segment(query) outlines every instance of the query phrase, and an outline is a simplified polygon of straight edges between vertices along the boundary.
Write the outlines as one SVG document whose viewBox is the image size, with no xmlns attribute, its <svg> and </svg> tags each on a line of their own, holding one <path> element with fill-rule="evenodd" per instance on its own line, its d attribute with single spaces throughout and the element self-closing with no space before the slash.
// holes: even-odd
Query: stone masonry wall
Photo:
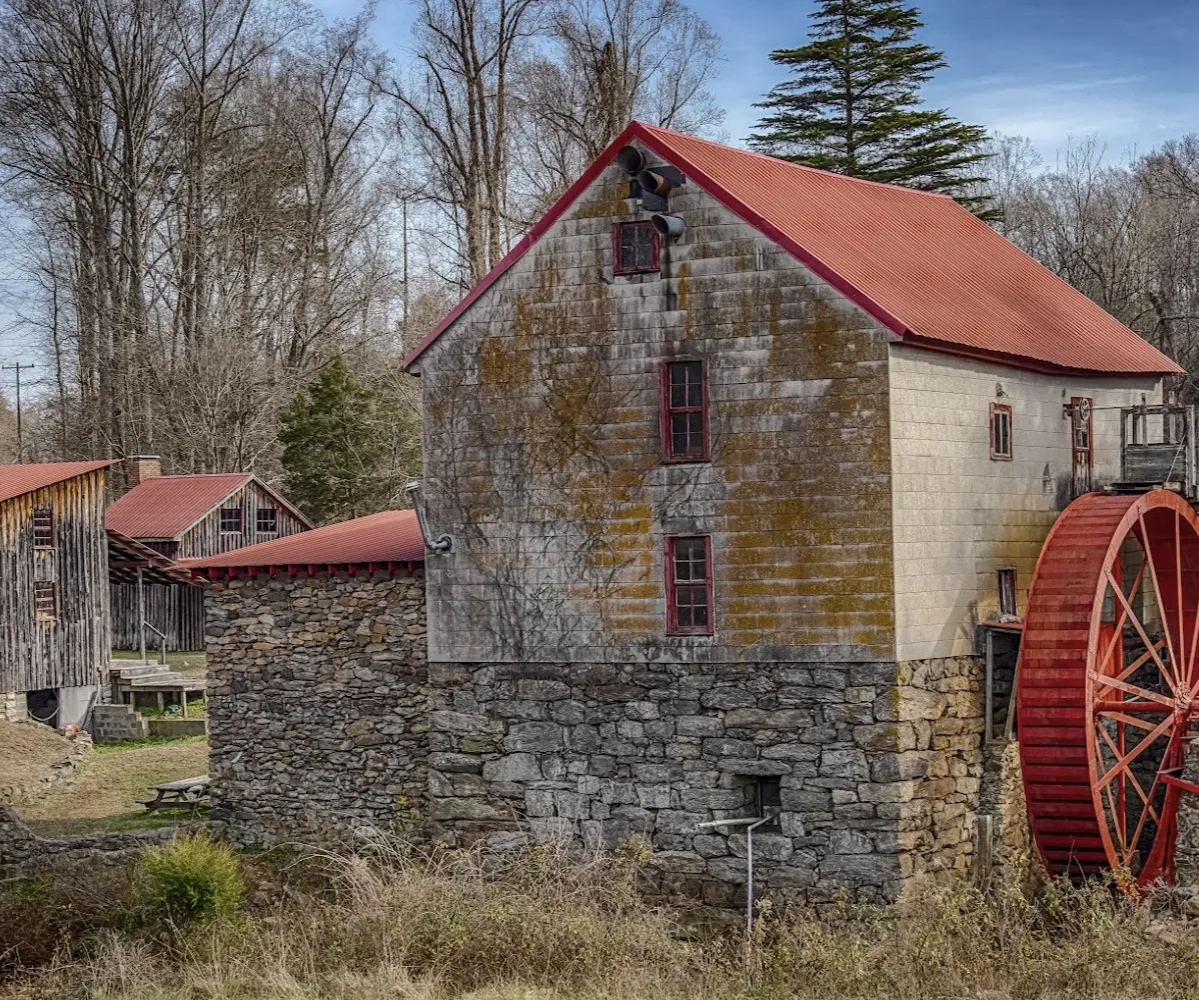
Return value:
<svg viewBox="0 0 1199 1000">
<path fill-rule="evenodd" d="M 32 876 L 49 869 L 74 864 L 92 865 L 98 861 L 112 863 L 135 855 L 148 844 L 166 843 L 178 835 L 203 829 L 219 833 L 219 825 L 215 828 L 200 824 L 182 824 L 175 826 L 115 833 L 81 835 L 61 838 L 43 838 L 32 832 L 7 805 L 0 803 L 0 879 Z"/>
<path fill-rule="evenodd" d="M 426 782 L 426 648 L 423 569 L 412 575 L 332 575 L 263 577 L 211 583 L 205 599 L 208 660 L 208 702 L 214 819 L 227 821 L 230 838 L 243 846 L 265 846 L 282 842 L 341 843 L 402 824 L 424 807 Z"/>
<path fill-rule="evenodd" d="M 983 669 L 980 657 L 963 656 L 901 663 L 894 696 L 897 707 L 896 735 L 898 776 L 905 781 L 905 799 L 899 819 L 899 837 L 904 849 L 901 863 L 904 880 L 912 887 L 928 880 L 940 881 L 952 875 L 968 876 L 974 851 L 974 818 L 979 809 L 984 763 L 981 738 L 984 730 Z"/>
<path fill-rule="evenodd" d="M 543 665 L 431 665 L 430 814 L 458 842 L 482 839 L 495 849 L 556 840 L 605 851 L 633 834 L 650 838 L 666 891 L 699 897 L 714 905 L 729 905 L 744 897 L 746 841 L 743 829 L 701 829 L 706 820 L 755 815 L 754 785 L 758 778 L 778 778 L 781 803 L 778 820 L 754 833 L 757 890 L 816 907 L 842 895 L 869 900 L 890 900 L 926 879 L 968 870 L 981 775 L 982 686 L 972 657 L 904 665 L 898 673 L 895 664 Z"/>
<path fill-rule="evenodd" d="M 0 691 L 0 721 L 8 721 L 12 722 L 24 720 L 27 714 L 25 708 L 23 693 Z"/>
</svg>

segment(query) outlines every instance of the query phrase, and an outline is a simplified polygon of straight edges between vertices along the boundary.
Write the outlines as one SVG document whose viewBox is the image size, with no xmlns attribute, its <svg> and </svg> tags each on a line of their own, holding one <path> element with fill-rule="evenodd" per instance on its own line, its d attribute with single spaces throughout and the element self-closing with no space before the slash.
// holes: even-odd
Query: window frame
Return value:
<svg viewBox="0 0 1199 1000">
<path fill-rule="evenodd" d="M 659 367 L 659 421 L 661 462 L 672 464 L 689 464 L 711 462 L 709 385 L 707 360 L 695 358 L 676 358 L 663 361 Z M 702 401 L 699 407 L 672 407 L 670 400 L 671 383 L 670 378 L 671 366 L 678 364 L 693 364 L 700 363 L 700 376 L 702 392 Z M 674 455 L 673 450 L 673 439 L 671 419 L 674 414 L 697 412 L 697 408 L 702 417 L 702 453 L 698 455 Z"/>
<path fill-rule="evenodd" d="M 612 232 L 613 258 L 613 276 L 624 276 L 656 273 L 660 272 L 660 237 L 650 221 L 626 221 L 613 223 Z M 625 226 L 632 227 L 646 227 L 651 234 L 652 262 L 650 267 L 626 269 L 622 267 L 621 252 L 622 241 L 621 237 L 622 231 Z"/>
<path fill-rule="evenodd" d="M 220 508 L 218 518 L 219 533 L 222 535 L 240 535 L 244 534 L 244 530 L 245 522 L 243 509 L 240 506 L 231 508 Z M 235 529 L 230 529 L 225 527 L 226 515 L 236 512 L 238 527 Z"/>
<path fill-rule="evenodd" d="M 35 550 L 43 551 L 52 550 L 56 547 L 56 536 L 54 518 L 54 512 L 52 507 L 39 507 L 32 510 L 32 517 L 33 537 Z M 48 532 L 48 541 L 39 541 L 39 532 Z M 39 525 L 39 519 L 47 520 L 48 524 Z"/>
<path fill-rule="evenodd" d="M 989 420 L 990 456 L 992 461 L 1013 461 L 1014 453 L 1014 423 L 1011 404 L 990 403 Z M 1005 452 L 1000 450 L 997 432 L 996 419 L 998 415 L 1005 415 L 1007 427 L 1007 447 Z"/>
<path fill-rule="evenodd" d="M 1018 579 L 1016 567 L 1000 567 L 996 572 L 997 589 L 998 599 L 997 605 L 998 613 L 1001 618 L 1005 616 L 1015 618 L 1019 617 L 1018 588 Z M 1005 595 L 1009 591 L 1011 599 L 1010 610 L 1005 610 Z M 1005 581 L 1010 581 L 1010 585 L 1005 585 Z"/>
<path fill-rule="evenodd" d="M 33 596 L 34 616 L 36 622 L 56 623 L 59 619 L 59 606 L 56 585 L 54 581 L 36 580 L 34 584 Z M 46 592 L 52 607 L 49 612 L 43 610 L 41 603 Z"/>
<path fill-rule="evenodd" d="M 279 509 L 274 507 L 262 507 L 256 508 L 255 515 L 255 534 L 264 534 L 277 535 L 279 530 Z M 263 514 L 271 514 L 271 522 L 273 526 L 269 529 L 264 529 L 261 527 Z"/>
<path fill-rule="evenodd" d="M 714 599 L 711 535 L 668 535 L 665 540 L 666 625 L 667 635 L 714 635 Z M 679 625 L 676 589 L 679 584 L 691 585 L 697 581 L 677 581 L 675 574 L 675 547 L 679 541 L 700 541 L 704 542 L 704 568 L 705 576 L 703 581 L 707 614 L 707 626 Z"/>
</svg>

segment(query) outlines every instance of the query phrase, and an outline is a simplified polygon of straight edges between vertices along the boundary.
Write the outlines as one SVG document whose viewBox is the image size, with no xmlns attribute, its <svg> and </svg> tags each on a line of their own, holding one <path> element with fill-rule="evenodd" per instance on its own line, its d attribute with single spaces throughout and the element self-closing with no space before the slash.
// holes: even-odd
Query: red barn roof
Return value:
<svg viewBox="0 0 1199 1000">
<path fill-rule="evenodd" d="M 207 557 L 197 557 L 179 561 L 181 566 L 194 570 L 301 566 L 358 565 L 401 563 L 424 563 L 425 549 L 414 510 L 393 510 L 365 516 Z"/>
<path fill-rule="evenodd" d="M 1038 371 L 1141 375 L 1173 374 L 1183 370 L 1113 317 L 946 196 L 849 178 L 633 121 L 513 249 L 404 360 L 409 365 L 540 238 L 611 161 L 621 147 L 635 139 L 684 172 L 685 176 L 796 257 L 908 343 L 992 360 Z"/>
<path fill-rule="evenodd" d="M 157 476 L 146 480 L 128 492 L 109 507 L 106 516 L 106 526 L 131 538 L 177 539 L 216 506 L 251 480 L 251 474 L 245 473 Z"/>
<path fill-rule="evenodd" d="M 6 501 L 27 493 L 35 491 L 65 480 L 106 468 L 114 464 L 116 460 L 96 460 L 94 461 L 8 465 L 0 465 L 0 502 Z"/>
</svg>

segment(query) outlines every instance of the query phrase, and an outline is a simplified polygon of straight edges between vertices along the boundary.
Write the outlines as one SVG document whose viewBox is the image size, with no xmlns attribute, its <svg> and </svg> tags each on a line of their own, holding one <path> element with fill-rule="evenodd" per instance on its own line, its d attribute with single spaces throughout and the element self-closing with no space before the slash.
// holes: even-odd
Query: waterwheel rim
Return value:
<svg viewBox="0 0 1199 1000">
<path fill-rule="evenodd" d="M 1081 877 L 1112 869 L 1129 873 L 1140 885 L 1173 880 L 1179 790 L 1167 777 L 1181 770 L 1188 729 L 1195 714 L 1196 680 L 1199 669 L 1199 520 L 1188 503 L 1169 491 L 1159 490 L 1136 496 L 1089 494 L 1074 502 L 1058 519 L 1041 554 L 1029 596 L 1021 653 L 1017 705 L 1023 777 L 1032 836 L 1049 872 Z"/>
</svg>

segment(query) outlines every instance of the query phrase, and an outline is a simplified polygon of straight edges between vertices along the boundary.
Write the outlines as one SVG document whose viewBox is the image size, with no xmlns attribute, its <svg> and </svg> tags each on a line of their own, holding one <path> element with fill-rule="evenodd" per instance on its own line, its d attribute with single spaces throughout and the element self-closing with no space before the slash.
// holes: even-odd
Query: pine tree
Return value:
<svg viewBox="0 0 1199 1000">
<path fill-rule="evenodd" d="M 793 71 L 794 77 L 776 86 L 759 106 L 770 110 L 750 140 L 755 149 L 808 166 L 856 177 L 950 194 L 985 219 L 993 214 L 987 199 L 970 194 L 981 181 L 977 167 L 988 155 L 981 149 L 987 133 L 980 127 L 963 124 L 942 110 L 923 108 L 918 88 L 946 65 L 943 54 L 911 39 L 921 25 L 918 10 L 893 0 L 822 0 L 811 18 L 810 42 L 798 48 L 775 50 L 769 58 Z"/>
<path fill-rule="evenodd" d="M 288 496 L 315 521 L 322 523 L 386 509 L 393 487 L 386 472 L 390 454 L 389 429 L 394 425 L 387 408 L 376 392 L 358 382 L 340 357 L 332 359 L 316 380 L 299 393 L 281 416 L 280 442 L 284 445 L 283 460 Z"/>
</svg>

